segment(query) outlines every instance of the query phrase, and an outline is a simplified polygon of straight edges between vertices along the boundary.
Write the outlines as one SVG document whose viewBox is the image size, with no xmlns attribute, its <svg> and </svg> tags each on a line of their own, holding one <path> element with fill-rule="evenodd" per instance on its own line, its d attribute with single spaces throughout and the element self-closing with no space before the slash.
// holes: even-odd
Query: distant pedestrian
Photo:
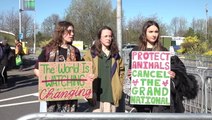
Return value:
<svg viewBox="0 0 212 120">
<path fill-rule="evenodd" d="M 2 83 L 2 87 L 7 87 L 8 83 L 7 71 L 8 67 L 8 60 L 9 60 L 11 56 L 10 55 L 11 50 L 10 46 L 7 42 L 7 40 L 3 40 L 1 44 L 0 42 L 0 47 L 1 47 L 0 49 L 4 50 L 3 51 L 3 55 L 0 62 L 0 69 L 1 73 L 0 78 L 3 84 Z"/>
<path fill-rule="evenodd" d="M 15 65 L 19 68 L 20 71 L 24 70 L 23 69 L 23 57 L 24 53 L 23 49 L 22 44 L 18 39 L 15 39 L 15 53 L 16 61 L 18 56 L 19 59 L 20 57 L 20 62 L 21 60 L 20 64 Z M 17 60 L 16 62 L 17 64 Z"/>
</svg>

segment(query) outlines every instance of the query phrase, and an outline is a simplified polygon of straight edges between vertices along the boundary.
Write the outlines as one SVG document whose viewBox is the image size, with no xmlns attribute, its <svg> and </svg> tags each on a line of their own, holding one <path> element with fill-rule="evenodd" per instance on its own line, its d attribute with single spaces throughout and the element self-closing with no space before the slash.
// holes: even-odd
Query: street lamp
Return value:
<svg viewBox="0 0 212 120">
<path fill-rule="evenodd" d="M 117 39 L 118 47 L 121 55 L 122 53 L 121 54 L 122 46 L 122 0 L 117 0 L 117 16 L 116 14 L 117 20 Z"/>
<path fill-rule="evenodd" d="M 21 16 L 23 9 L 22 8 L 22 4 L 21 0 L 19 0 L 19 31 L 18 38 L 20 41 L 20 43 L 23 36 L 22 32 L 21 31 L 21 17 L 23 16 Z"/>
<path fill-rule="evenodd" d="M 130 29 L 126 28 L 126 39 L 125 37 L 126 41 L 125 39 L 125 44 L 127 44 L 128 38 L 128 30 Z"/>
<path fill-rule="evenodd" d="M 33 45 L 34 49 L 33 53 L 35 53 L 36 49 L 36 24 L 35 19 L 36 15 L 35 6 L 35 0 L 19 0 L 19 37 L 20 43 L 23 38 L 23 33 L 21 31 L 21 15 L 22 11 L 34 11 L 34 23 L 33 27 L 34 39 L 34 43 Z"/>
<path fill-rule="evenodd" d="M 206 10 L 206 40 L 208 40 L 208 14 L 207 3 L 205 7 L 207 8 L 205 8 Z"/>
</svg>

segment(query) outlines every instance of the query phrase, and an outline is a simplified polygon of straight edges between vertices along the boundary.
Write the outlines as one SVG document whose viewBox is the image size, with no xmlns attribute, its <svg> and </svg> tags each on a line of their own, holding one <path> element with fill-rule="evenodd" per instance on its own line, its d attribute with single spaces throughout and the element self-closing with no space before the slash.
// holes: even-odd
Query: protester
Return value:
<svg viewBox="0 0 212 120">
<path fill-rule="evenodd" d="M 38 63 L 41 62 L 62 62 L 79 61 L 81 58 L 80 53 L 78 49 L 72 45 L 72 41 L 74 40 L 74 26 L 71 22 L 65 21 L 61 21 L 59 22 L 58 22 L 55 28 L 55 29 L 52 40 L 44 47 L 41 53 L 38 58 L 38 60 L 36 63 L 34 71 L 35 75 L 39 77 L 39 68 Z M 73 112 L 77 111 L 78 101 L 76 100 L 66 100 L 62 101 L 48 101 L 47 104 L 47 112 Z"/>
<path fill-rule="evenodd" d="M 7 87 L 8 83 L 7 71 L 8 69 L 8 60 L 9 60 L 11 56 L 10 55 L 11 50 L 10 46 L 7 42 L 7 40 L 3 40 L 1 44 L 0 45 L 1 48 L 0 48 L 2 51 L 2 53 L 0 53 L 1 55 L 3 52 L 2 58 L 0 60 L 0 67 L 1 73 L 0 78 L 3 84 L 2 83 L 2 87 Z"/>
<path fill-rule="evenodd" d="M 23 49 L 22 44 L 18 39 L 15 39 L 15 55 L 16 59 L 17 57 L 21 57 L 20 58 L 21 63 L 17 65 L 16 65 L 19 69 L 21 72 L 23 69 L 23 57 L 24 53 Z"/>
<path fill-rule="evenodd" d="M 103 26 L 99 31 L 97 36 L 98 38 L 93 45 L 90 50 L 88 50 L 85 54 L 83 58 L 86 61 L 92 61 L 93 65 L 93 71 L 95 78 L 93 82 L 93 92 L 94 90 L 93 99 L 89 100 L 90 106 L 90 110 L 93 112 L 116 112 L 116 108 L 119 106 L 119 102 L 122 97 L 123 82 L 124 76 L 124 68 L 123 61 L 119 54 L 119 52 L 115 38 L 113 32 L 111 28 L 107 26 Z"/>
<path fill-rule="evenodd" d="M 156 105 L 133 105 L 137 110 L 137 112 L 163 112 L 180 113 L 184 112 L 184 107 L 182 103 L 184 99 L 184 97 L 188 99 L 191 99 L 196 97 L 198 89 L 197 81 L 195 80 L 194 76 L 189 75 L 186 73 L 186 69 L 184 65 L 180 59 L 176 56 L 172 56 L 171 59 L 171 71 L 169 71 L 170 76 L 171 80 L 171 93 L 170 100 L 171 104 L 170 106 Z M 134 48 L 132 51 L 163 51 L 167 51 L 167 49 L 161 45 L 159 38 L 160 38 L 160 29 L 158 23 L 154 21 L 150 20 L 144 23 L 142 31 L 139 38 L 139 46 Z M 132 52 L 130 54 L 129 68 L 128 72 L 129 78 L 131 75 L 131 60 Z"/>
</svg>

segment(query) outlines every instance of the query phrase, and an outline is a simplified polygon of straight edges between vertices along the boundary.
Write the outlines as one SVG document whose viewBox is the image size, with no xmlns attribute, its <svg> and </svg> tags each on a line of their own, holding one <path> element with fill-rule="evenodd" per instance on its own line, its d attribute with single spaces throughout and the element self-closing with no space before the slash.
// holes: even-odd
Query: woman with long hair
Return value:
<svg viewBox="0 0 212 120">
<path fill-rule="evenodd" d="M 97 37 L 97 39 L 94 44 L 91 48 L 92 49 L 88 50 L 83 58 L 86 61 L 92 61 L 93 65 L 94 80 L 93 81 L 93 96 L 92 100 L 89 100 L 90 105 L 90 110 L 93 112 L 116 112 L 116 108 L 119 106 L 119 102 L 122 96 L 123 83 L 124 75 L 124 67 L 122 58 L 120 57 L 118 48 L 113 32 L 111 28 L 107 26 L 103 26 L 98 32 Z"/>
<path fill-rule="evenodd" d="M 172 70 L 167 73 L 170 75 L 171 82 L 170 83 L 171 88 L 170 97 L 170 106 L 156 105 L 133 105 L 137 110 L 139 112 L 165 112 L 180 113 L 184 112 L 184 107 L 182 103 L 184 99 L 184 98 L 191 99 L 195 98 L 197 94 L 198 88 L 198 86 L 194 77 L 195 76 L 189 75 L 187 74 L 186 69 L 182 61 L 175 55 L 171 57 L 171 66 L 170 64 L 171 69 Z M 132 51 L 168 51 L 166 48 L 161 45 L 160 40 L 160 28 L 157 22 L 150 20 L 144 23 L 139 39 L 139 46 L 132 49 L 131 53 L 130 54 L 130 59 L 129 63 L 128 76 L 131 77 L 131 67 Z"/>
<path fill-rule="evenodd" d="M 36 63 L 34 71 L 35 75 L 39 77 L 39 68 L 38 63 L 41 62 L 64 62 L 77 61 L 81 60 L 81 58 L 80 53 L 78 49 L 72 45 L 72 41 L 74 40 L 74 26 L 71 22 L 65 21 L 62 21 L 58 22 L 55 28 L 55 29 L 52 40 L 44 47 L 43 48 L 41 54 L 40 54 Z M 63 101 L 48 101 L 47 104 L 47 112 L 75 112 L 77 109 L 77 100 L 65 100 Z"/>
</svg>

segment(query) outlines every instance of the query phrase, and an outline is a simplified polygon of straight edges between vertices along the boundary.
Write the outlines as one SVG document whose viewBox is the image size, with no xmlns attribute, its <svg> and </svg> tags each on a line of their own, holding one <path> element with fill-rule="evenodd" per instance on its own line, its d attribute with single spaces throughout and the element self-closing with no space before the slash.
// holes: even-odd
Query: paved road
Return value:
<svg viewBox="0 0 212 120">
<path fill-rule="evenodd" d="M 9 85 L 8 83 L 8 88 L 4 89 L 0 89 L 0 120 L 15 120 L 20 117 L 29 114 L 34 113 L 38 113 L 39 111 L 39 107 L 40 103 L 39 103 L 37 95 L 38 89 L 38 80 L 34 75 L 33 70 L 36 57 L 36 56 L 31 55 L 29 56 L 25 56 L 24 66 L 25 70 L 24 71 L 20 71 L 17 69 L 12 69 L 8 71 L 8 78 Z M 85 111 L 87 108 L 87 104 L 83 101 L 79 101 L 81 102 L 79 111 Z"/>
<path fill-rule="evenodd" d="M 36 77 L 34 76 L 33 71 L 33 64 L 35 63 L 35 59 L 34 56 L 30 55 L 32 56 L 25 56 L 26 60 L 24 61 L 25 63 L 25 71 L 20 71 L 17 69 L 12 69 L 8 71 L 8 87 L 5 89 L 0 89 L 0 112 L 1 120 L 14 120 L 24 115 L 31 113 L 39 112 L 39 102 L 38 102 L 36 94 L 33 93 L 37 93 L 38 81 Z"/>
</svg>

